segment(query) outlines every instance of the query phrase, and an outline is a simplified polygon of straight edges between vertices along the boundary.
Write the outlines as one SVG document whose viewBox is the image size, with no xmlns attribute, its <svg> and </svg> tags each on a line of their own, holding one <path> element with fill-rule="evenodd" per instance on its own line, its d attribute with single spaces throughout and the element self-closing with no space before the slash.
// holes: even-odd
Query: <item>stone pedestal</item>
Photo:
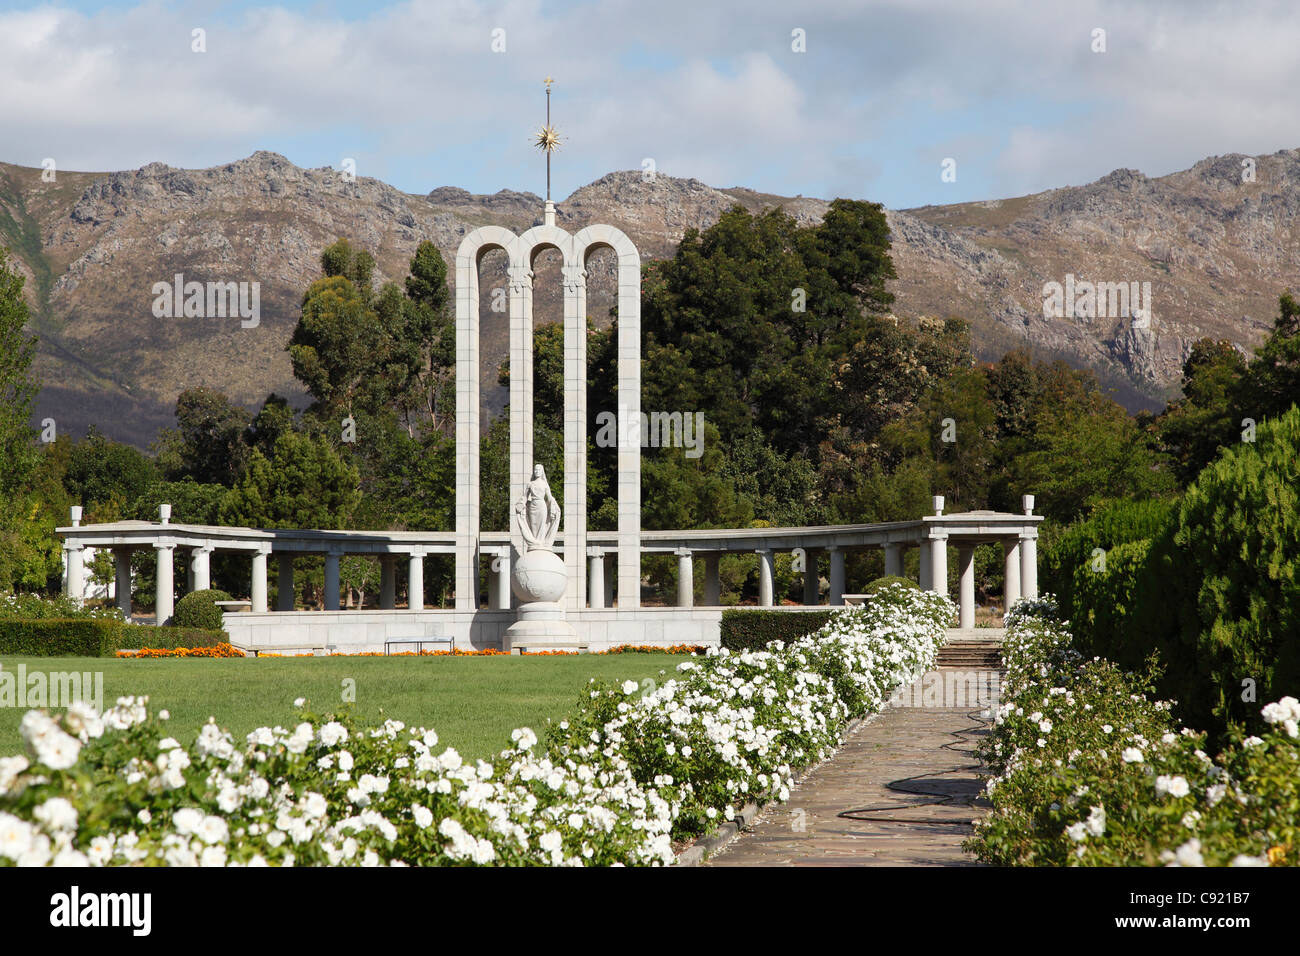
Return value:
<svg viewBox="0 0 1300 956">
<path fill-rule="evenodd" d="M 533 549 L 524 553 L 513 563 L 511 571 L 511 589 L 519 601 L 518 618 L 506 631 L 502 649 L 512 653 L 546 650 L 578 650 L 585 647 L 567 621 L 563 603 L 567 582 L 566 568 L 562 559 L 551 550 Z"/>
</svg>

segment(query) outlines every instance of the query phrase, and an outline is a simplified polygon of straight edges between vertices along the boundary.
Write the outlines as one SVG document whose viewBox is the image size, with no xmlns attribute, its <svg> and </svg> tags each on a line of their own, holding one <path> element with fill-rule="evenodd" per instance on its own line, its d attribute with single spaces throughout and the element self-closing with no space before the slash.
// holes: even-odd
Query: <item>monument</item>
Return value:
<svg viewBox="0 0 1300 956">
<path fill-rule="evenodd" d="M 553 543 L 560 526 L 562 512 L 546 480 L 543 465 L 536 464 L 530 481 L 515 506 L 513 516 L 517 531 L 523 542 L 523 552 L 512 561 L 511 588 L 519 603 L 518 620 L 507 629 L 505 642 L 509 650 L 528 648 L 541 649 L 571 647 L 580 645 L 576 633 L 567 621 L 562 600 L 566 592 L 567 576 L 564 561 L 554 552 Z"/>
</svg>

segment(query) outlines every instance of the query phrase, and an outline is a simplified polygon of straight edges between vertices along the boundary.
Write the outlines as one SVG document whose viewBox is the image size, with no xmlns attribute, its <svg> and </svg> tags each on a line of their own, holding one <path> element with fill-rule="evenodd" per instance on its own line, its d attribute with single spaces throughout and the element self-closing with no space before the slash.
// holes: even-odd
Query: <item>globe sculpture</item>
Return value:
<svg viewBox="0 0 1300 956">
<path fill-rule="evenodd" d="M 567 572 L 563 561 L 552 548 L 561 522 L 561 509 L 550 488 L 542 465 L 535 464 L 532 477 L 514 508 L 513 517 L 523 543 L 523 551 L 512 563 L 510 587 L 520 603 L 518 619 L 506 631 L 507 642 L 511 650 L 524 648 L 542 649 L 576 645 L 576 634 L 566 620 L 562 601 L 567 587 Z"/>
</svg>

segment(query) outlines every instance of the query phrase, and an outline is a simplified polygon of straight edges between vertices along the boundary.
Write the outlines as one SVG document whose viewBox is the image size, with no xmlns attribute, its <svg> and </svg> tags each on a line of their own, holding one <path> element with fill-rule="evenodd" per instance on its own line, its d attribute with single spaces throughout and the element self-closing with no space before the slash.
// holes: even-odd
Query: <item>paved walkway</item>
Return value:
<svg viewBox="0 0 1300 956">
<path fill-rule="evenodd" d="M 769 805 L 747 830 L 705 863 L 711 866 L 975 866 L 974 858 L 962 852 L 960 844 L 971 832 L 970 820 L 980 812 L 978 765 L 972 750 L 988 726 L 978 715 L 988 700 L 982 696 L 970 707 L 891 707 L 851 732 L 835 755 L 815 769 L 796 787 L 787 803 Z M 922 677 L 912 699 L 923 702 L 922 688 L 960 672 L 944 667 Z M 969 700 L 945 695 L 941 703 Z"/>
</svg>

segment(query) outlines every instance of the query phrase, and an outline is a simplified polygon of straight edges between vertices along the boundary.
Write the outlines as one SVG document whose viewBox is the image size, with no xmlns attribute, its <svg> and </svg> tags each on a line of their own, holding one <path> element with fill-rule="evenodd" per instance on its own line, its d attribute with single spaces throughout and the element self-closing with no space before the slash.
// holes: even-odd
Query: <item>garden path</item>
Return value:
<svg viewBox="0 0 1300 956">
<path fill-rule="evenodd" d="M 965 706 L 895 706 L 856 726 L 833 756 L 814 769 L 792 791 L 788 803 L 768 805 L 745 831 L 704 863 L 710 866 L 975 866 L 974 858 L 962 852 L 961 843 L 971 832 L 970 820 L 984 812 L 974 746 L 987 731 L 987 722 L 979 716 L 997 687 L 991 682 L 979 694 L 926 696 L 923 691 L 941 681 L 951 690 L 958 676 L 972 673 L 944 667 L 927 673 L 910 690 L 905 700 L 917 703 L 961 703 Z"/>
</svg>

